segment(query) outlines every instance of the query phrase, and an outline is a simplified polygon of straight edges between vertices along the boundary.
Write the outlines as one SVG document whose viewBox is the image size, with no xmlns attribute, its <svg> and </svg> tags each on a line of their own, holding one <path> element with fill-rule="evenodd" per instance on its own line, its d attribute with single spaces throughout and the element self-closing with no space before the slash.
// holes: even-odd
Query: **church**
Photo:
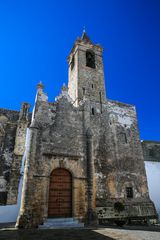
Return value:
<svg viewBox="0 0 160 240">
<path fill-rule="evenodd" d="M 0 203 L 4 205 L 16 204 L 21 174 L 20 168 L 24 162 L 24 173 L 20 209 L 16 224 L 17 228 L 33 228 L 44 224 L 48 219 L 71 218 L 78 220 L 78 222 L 91 224 L 103 220 L 109 221 L 128 220 L 146 220 L 158 218 L 153 202 L 150 200 L 144 163 L 144 158 L 140 139 L 135 106 L 108 99 L 105 90 L 103 62 L 103 48 L 99 45 L 93 43 L 84 31 L 82 37 L 75 41 L 68 58 L 68 86 L 63 85 L 60 94 L 54 102 L 49 102 L 41 81 L 37 86 L 37 92 L 33 112 L 29 113 L 30 103 L 23 103 L 20 112 L 6 109 L 0 109 L 0 154 L 1 158 L 0 169 Z"/>
</svg>

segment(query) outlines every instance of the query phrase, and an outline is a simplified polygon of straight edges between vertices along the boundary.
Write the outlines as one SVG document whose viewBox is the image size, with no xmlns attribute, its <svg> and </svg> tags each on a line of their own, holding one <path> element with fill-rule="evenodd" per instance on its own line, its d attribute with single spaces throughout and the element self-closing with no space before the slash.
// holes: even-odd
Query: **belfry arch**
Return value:
<svg viewBox="0 0 160 240">
<path fill-rule="evenodd" d="M 72 177 L 71 173 L 67 170 L 63 168 L 57 168 L 51 172 L 49 184 L 49 188 L 48 207 L 48 217 L 51 218 L 60 218 L 71 217 L 72 215 Z"/>
</svg>

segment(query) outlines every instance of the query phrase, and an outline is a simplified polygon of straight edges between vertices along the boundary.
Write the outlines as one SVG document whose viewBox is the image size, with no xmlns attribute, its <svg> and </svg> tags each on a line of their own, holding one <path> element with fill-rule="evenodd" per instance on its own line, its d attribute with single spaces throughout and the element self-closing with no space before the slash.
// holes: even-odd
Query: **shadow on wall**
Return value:
<svg viewBox="0 0 160 240">
<path fill-rule="evenodd" d="M 145 166 L 147 177 L 149 190 L 149 194 L 151 199 L 154 203 L 160 220 L 160 186 L 159 188 L 160 180 L 160 162 L 157 162 L 145 161 Z"/>
</svg>

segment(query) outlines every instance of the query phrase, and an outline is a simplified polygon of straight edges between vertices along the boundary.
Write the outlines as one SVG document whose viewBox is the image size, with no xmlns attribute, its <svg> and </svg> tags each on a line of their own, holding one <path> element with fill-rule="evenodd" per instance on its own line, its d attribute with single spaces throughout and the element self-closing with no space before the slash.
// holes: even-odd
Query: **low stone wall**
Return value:
<svg viewBox="0 0 160 240">
<path fill-rule="evenodd" d="M 134 219 L 139 218 L 137 219 L 144 218 L 156 218 L 156 212 L 154 209 L 152 202 L 149 202 L 145 203 L 137 203 L 130 205 L 132 204 L 124 204 L 124 210 L 119 212 L 115 210 L 113 205 L 111 206 L 101 207 L 97 207 L 96 210 L 98 218 L 99 219 L 120 219 L 125 218 L 130 219 Z"/>
</svg>

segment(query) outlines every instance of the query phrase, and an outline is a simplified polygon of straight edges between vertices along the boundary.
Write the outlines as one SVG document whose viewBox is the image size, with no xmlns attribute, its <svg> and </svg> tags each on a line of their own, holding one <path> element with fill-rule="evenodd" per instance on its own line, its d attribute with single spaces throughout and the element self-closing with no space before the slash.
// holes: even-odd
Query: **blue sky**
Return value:
<svg viewBox="0 0 160 240">
<path fill-rule="evenodd" d="M 95 43 L 100 43 L 104 48 L 104 65 L 107 94 L 109 98 L 136 105 L 140 130 L 142 139 L 160 140 L 160 13 L 160 0 L 84 0 L 78 1 L 74 0 L 31 0 L 22 1 L 12 0 L 0 0 L 0 81 L 1 85 L 0 92 L 0 107 L 19 110 L 21 102 L 25 101 L 30 102 L 33 108 L 37 83 L 42 80 L 49 97 L 49 101 L 53 101 L 55 97 L 59 94 L 63 82 L 67 83 L 68 74 L 67 71 L 67 57 L 76 38 L 82 34 L 83 26 L 86 26 L 86 30 L 91 39 Z"/>
</svg>

